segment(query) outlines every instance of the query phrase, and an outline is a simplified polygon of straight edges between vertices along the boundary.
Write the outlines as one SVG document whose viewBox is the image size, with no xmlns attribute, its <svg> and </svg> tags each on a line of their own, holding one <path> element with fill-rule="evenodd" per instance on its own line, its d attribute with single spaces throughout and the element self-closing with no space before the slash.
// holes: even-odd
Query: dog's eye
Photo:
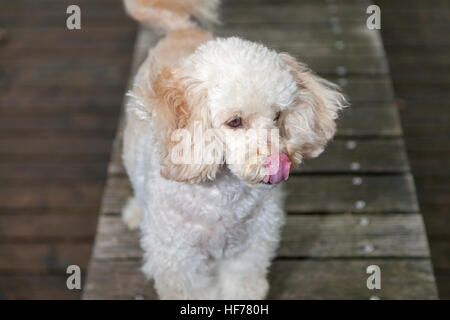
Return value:
<svg viewBox="0 0 450 320">
<path fill-rule="evenodd" d="M 238 117 L 235 118 L 227 122 L 227 124 L 228 126 L 233 128 L 237 128 L 242 126 L 242 118 Z"/>
<path fill-rule="evenodd" d="M 277 112 L 275 118 L 274 117 L 274 122 L 277 122 L 279 119 L 281 115 L 281 112 Z"/>
</svg>

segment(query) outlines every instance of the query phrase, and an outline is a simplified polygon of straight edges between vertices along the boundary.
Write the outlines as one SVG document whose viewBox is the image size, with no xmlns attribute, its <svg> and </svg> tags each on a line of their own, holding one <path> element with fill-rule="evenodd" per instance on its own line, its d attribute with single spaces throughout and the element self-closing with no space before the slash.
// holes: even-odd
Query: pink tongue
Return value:
<svg viewBox="0 0 450 320">
<path fill-rule="evenodd" d="M 269 174 L 264 177 L 263 182 L 268 183 L 277 184 L 283 180 L 287 180 L 289 176 L 290 169 L 291 163 L 288 157 L 282 153 L 277 154 L 273 154 L 269 156 L 266 165 Z"/>
</svg>

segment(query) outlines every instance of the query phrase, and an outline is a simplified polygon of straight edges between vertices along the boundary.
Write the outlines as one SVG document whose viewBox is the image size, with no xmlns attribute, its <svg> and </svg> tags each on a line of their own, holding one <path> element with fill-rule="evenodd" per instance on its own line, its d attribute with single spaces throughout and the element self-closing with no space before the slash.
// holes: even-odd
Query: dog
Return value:
<svg viewBox="0 0 450 320">
<path fill-rule="evenodd" d="M 268 291 L 267 272 L 280 240 L 280 229 L 284 222 L 282 181 L 288 179 L 289 171 L 305 159 L 317 157 L 335 133 L 335 121 L 339 110 L 346 106 L 346 99 L 336 85 L 315 75 L 308 67 L 286 53 L 278 53 L 262 45 L 235 37 L 217 39 L 199 25 L 217 22 L 218 0 L 124 0 L 126 11 L 140 23 L 164 32 L 164 36 L 150 52 L 136 75 L 126 108 L 126 123 L 124 131 L 123 161 L 135 194 L 123 209 L 122 219 L 132 229 L 140 227 L 144 262 L 142 270 L 149 279 L 154 279 L 154 285 L 160 299 L 264 299 Z M 209 159 L 192 160 L 188 155 L 195 149 L 209 149 Z M 201 140 L 198 136 L 210 137 Z"/>
</svg>

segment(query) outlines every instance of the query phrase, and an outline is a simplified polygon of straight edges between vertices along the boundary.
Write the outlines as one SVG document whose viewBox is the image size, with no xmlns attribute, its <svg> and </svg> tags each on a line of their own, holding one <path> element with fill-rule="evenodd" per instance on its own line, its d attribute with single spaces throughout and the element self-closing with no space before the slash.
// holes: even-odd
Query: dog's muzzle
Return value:
<svg viewBox="0 0 450 320">
<path fill-rule="evenodd" d="M 288 179 L 291 165 L 291 161 L 289 159 L 286 154 L 281 153 L 276 154 L 269 155 L 266 165 L 267 170 L 268 168 L 268 174 L 264 177 L 263 182 L 267 184 L 277 184 L 282 181 Z"/>
</svg>

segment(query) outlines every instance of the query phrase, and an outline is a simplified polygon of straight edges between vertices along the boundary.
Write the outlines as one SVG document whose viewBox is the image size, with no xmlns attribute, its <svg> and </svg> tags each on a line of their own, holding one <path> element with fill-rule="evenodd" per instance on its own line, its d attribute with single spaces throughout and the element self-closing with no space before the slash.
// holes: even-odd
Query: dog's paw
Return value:
<svg viewBox="0 0 450 320">
<path fill-rule="evenodd" d="M 122 218 L 123 222 L 127 225 L 130 230 L 134 230 L 138 228 L 141 222 L 142 218 L 142 211 L 140 207 L 139 207 L 135 198 L 136 197 L 133 197 L 129 198 L 127 203 L 123 209 L 122 212 Z"/>
<path fill-rule="evenodd" d="M 250 276 L 242 277 L 230 274 L 223 279 L 222 284 L 222 298 L 228 300 L 261 300 L 265 298 L 269 289 L 269 285 L 267 279 L 263 276 L 254 275 Z"/>
</svg>

